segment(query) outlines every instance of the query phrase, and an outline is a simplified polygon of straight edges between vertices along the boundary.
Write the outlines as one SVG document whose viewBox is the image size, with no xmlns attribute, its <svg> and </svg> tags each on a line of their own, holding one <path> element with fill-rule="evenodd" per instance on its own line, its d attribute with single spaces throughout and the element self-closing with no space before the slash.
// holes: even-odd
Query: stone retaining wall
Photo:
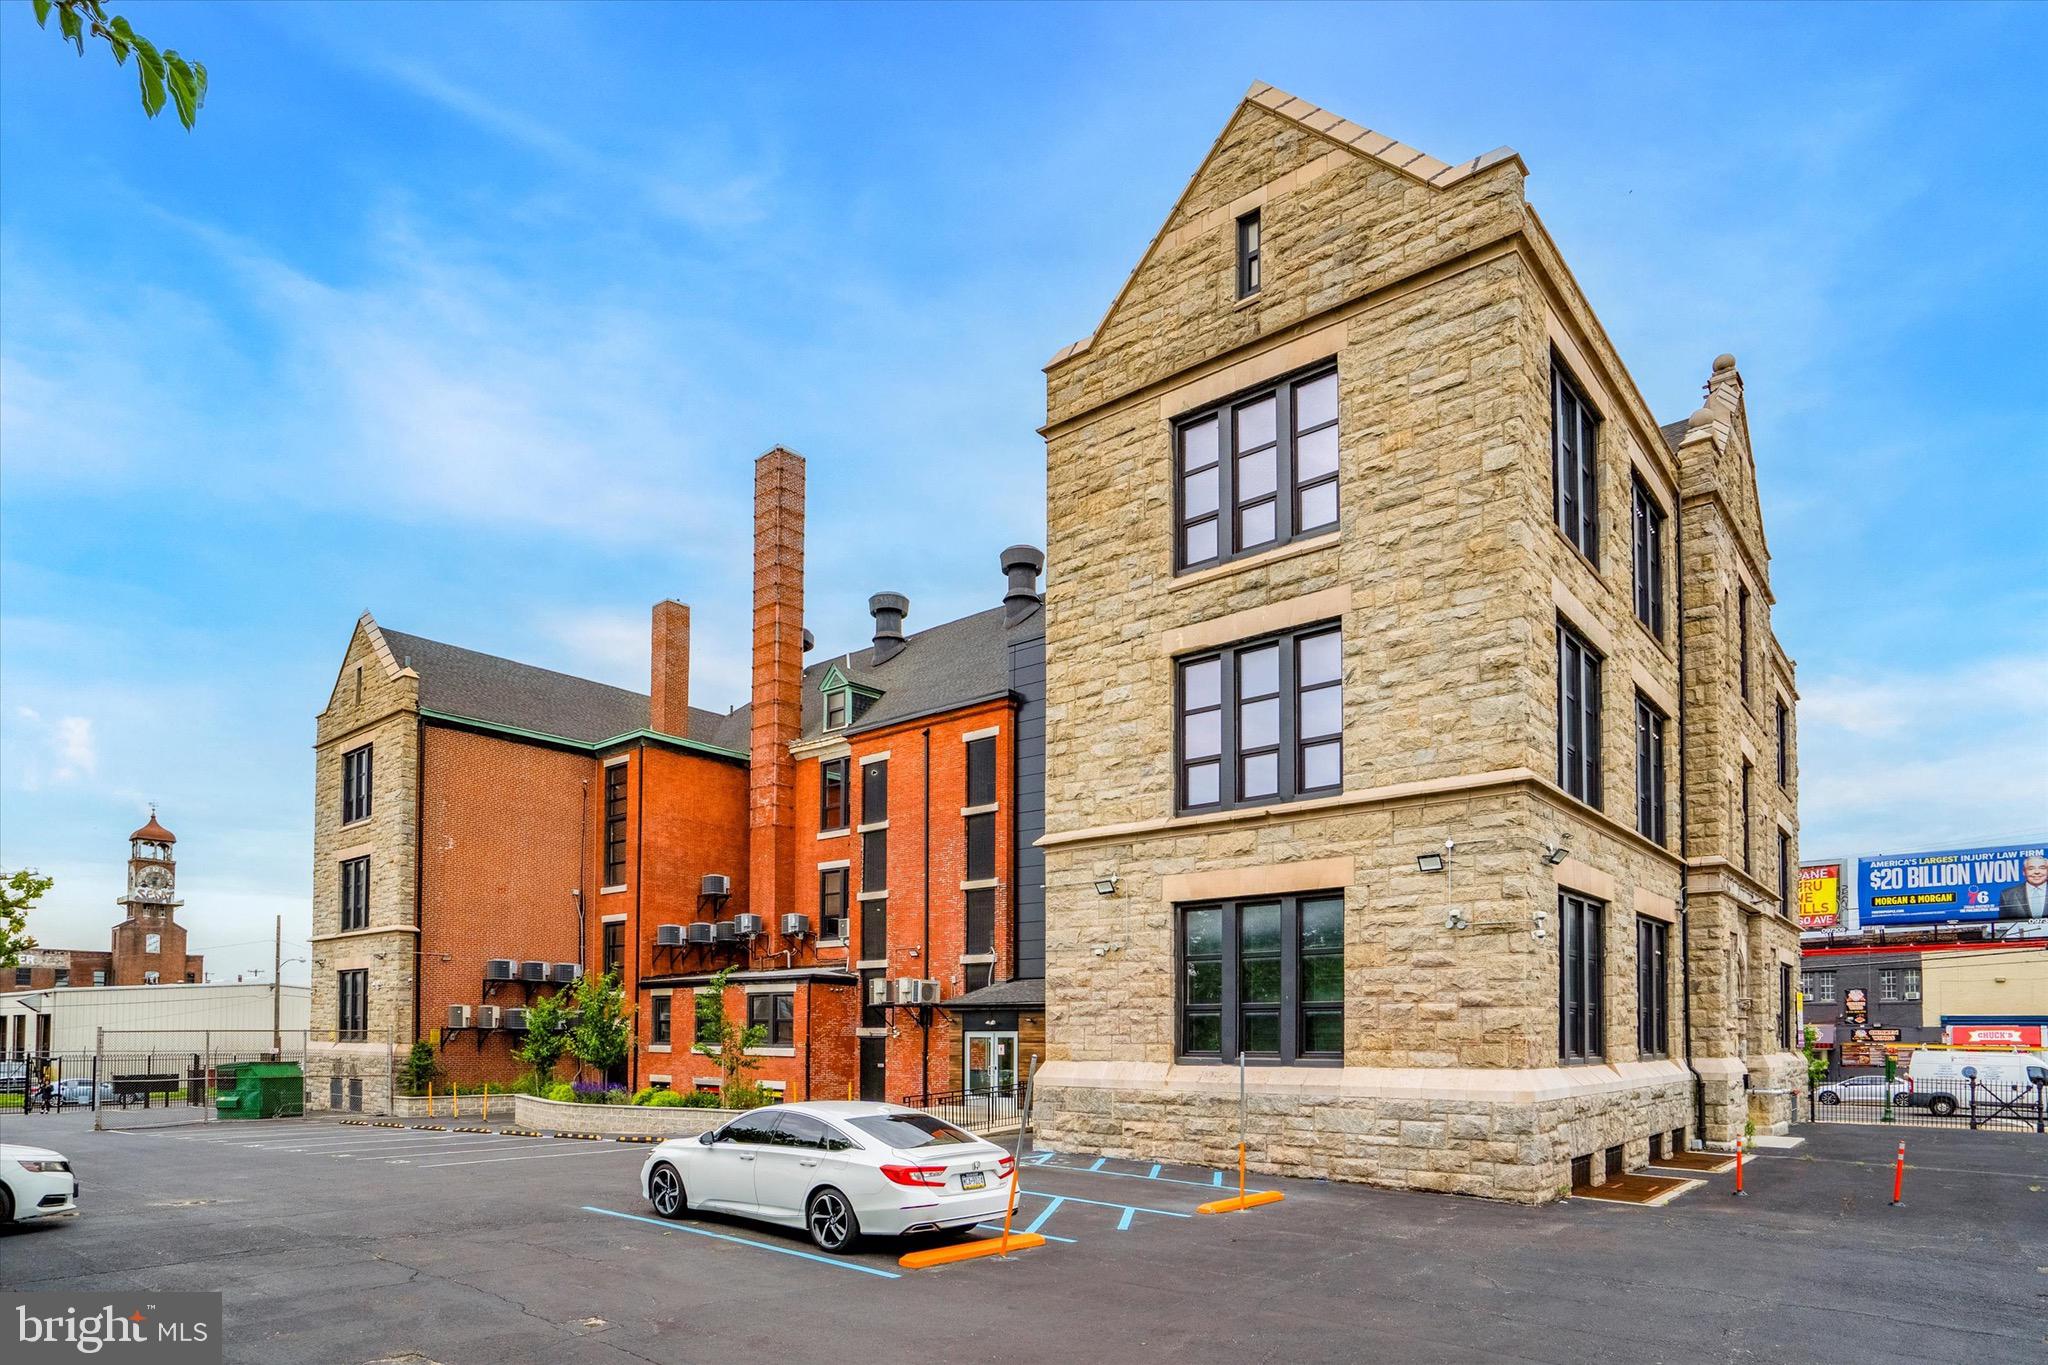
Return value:
<svg viewBox="0 0 2048 1365">
<path fill-rule="evenodd" d="M 509 1119 L 517 1126 L 541 1131 L 591 1133 L 606 1136 L 694 1136 L 726 1122 L 742 1111 L 724 1109 L 563 1103 L 526 1095 L 517 1095 Z M 495 1118 L 498 1105 L 494 1099 L 493 1112 Z"/>
</svg>

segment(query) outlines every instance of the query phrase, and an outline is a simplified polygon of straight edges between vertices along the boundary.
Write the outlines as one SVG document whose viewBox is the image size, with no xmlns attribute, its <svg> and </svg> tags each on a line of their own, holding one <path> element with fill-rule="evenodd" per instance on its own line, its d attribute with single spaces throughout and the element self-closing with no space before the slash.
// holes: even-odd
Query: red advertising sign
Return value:
<svg viewBox="0 0 2048 1365">
<path fill-rule="evenodd" d="M 2040 1048 L 2048 1045 L 2048 1028 L 2040 1025 L 1949 1025 L 1944 1027 L 1945 1041 L 1956 1046 Z"/>
</svg>

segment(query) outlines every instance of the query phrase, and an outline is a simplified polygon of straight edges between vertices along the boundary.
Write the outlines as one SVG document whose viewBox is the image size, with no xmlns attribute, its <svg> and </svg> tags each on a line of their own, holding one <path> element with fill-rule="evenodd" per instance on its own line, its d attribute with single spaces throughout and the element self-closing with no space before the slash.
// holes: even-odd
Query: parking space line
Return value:
<svg viewBox="0 0 2048 1365">
<path fill-rule="evenodd" d="M 673 1222 L 591 1206 L 582 1206 L 583 1211 L 651 1225 L 666 1231 L 682 1232 L 804 1259 L 831 1267 L 850 1270 L 885 1279 L 901 1279 L 899 1273 L 847 1260 L 834 1258 L 793 1248 Z"/>
<path fill-rule="evenodd" d="M 1118 1203 L 1087 1199 L 1072 1195 L 1058 1196 L 1041 1191 L 1023 1190 L 1022 1194 L 1029 1194 L 1062 1202 L 1070 1202 L 1114 1209 L 1133 1209 L 1137 1212 L 1141 1212 L 1181 1218 L 1193 1218 L 1192 1214 L 1181 1212 L 1155 1209 L 1142 1206 L 1134 1206 Z"/>
<path fill-rule="evenodd" d="M 1049 1203 L 1023 1231 L 1027 1233 L 1038 1233 L 1043 1226 L 1065 1202 L 1064 1197 L 1052 1197 Z"/>
<path fill-rule="evenodd" d="M 1153 1163 L 1150 1168 L 1148 1178 L 1156 1180 L 1160 1178 L 1160 1173 L 1163 1167 L 1158 1163 Z"/>
<path fill-rule="evenodd" d="M 354 1159 L 359 1164 L 390 1163 L 406 1163 L 458 1152 L 469 1153 L 499 1149 L 507 1143 L 488 1143 L 461 1144 L 424 1149 L 414 1148 L 395 1155 L 389 1155 L 384 1152 L 354 1153 L 329 1153 L 325 1155 Z"/>
<path fill-rule="evenodd" d="M 442 1167 L 554 1158 L 575 1156 L 637 1154 L 614 1146 L 588 1146 L 581 1144 L 569 1143 L 564 1145 L 572 1150 L 536 1153 L 518 1156 L 473 1159 L 441 1162 L 427 1162 L 419 1164 L 416 1169 L 431 1169 Z"/>
<path fill-rule="evenodd" d="M 1088 1169 L 1091 1171 L 1098 1171 L 1105 1165 L 1108 1158 L 1105 1156 L 1096 1158 Z"/>
<path fill-rule="evenodd" d="M 1039 1168 L 1063 1173 L 1095 1175 L 1114 1178 L 1137 1179 L 1189 1186 L 1205 1189 L 1223 1185 L 1223 1172 L 1215 1172 L 1211 1181 L 1201 1181 L 1135 1172 L 1100 1170 L 1090 1167 L 1048 1165 L 1039 1162 Z M 1152 1170 L 1160 1169 L 1156 1164 Z"/>
<path fill-rule="evenodd" d="M 1058 1242 L 1071 1245 L 1076 1244 L 1077 1239 L 1053 1234 L 1041 1231 L 1038 1235 L 1049 1241 Z M 1000 1232 L 1004 1230 L 1001 1222 L 983 1222 L 974 1225 L 978 1228 L 992 1230 Z"/>
<path fill-rule="evenodd" d="M 1118 1231 L 1125 1231 L 1129 1229 L 1136 1210 L 1127 1206 L 1121 1214 L 1118 1225 Z"/>
</svg>

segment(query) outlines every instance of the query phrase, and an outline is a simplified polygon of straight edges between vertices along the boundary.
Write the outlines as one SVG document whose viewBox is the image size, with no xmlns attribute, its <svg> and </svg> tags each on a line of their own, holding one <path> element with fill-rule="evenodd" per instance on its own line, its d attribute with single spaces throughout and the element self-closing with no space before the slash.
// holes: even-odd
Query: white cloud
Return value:
<svg viewBox="0 0 2048 1365">
<path fill-rule="evenodd" d="M 25 791 L 36 792 L 50 786 L 72 785 L 97 776 L 99 761 L 93 721 L 88 716 L 66 715 L 47 719 L 33 707 L 21 706 L 16 708 L 18 741 L 29 747 L 18 771 L 17 784 Z"/>
</svg>

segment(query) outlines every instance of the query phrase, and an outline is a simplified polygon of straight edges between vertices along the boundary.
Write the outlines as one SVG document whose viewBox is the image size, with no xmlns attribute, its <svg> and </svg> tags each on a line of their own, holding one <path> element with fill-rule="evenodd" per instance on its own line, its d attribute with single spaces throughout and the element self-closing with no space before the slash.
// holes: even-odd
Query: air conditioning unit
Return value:
<svg viewBox="0 0 2048 1365">
<path fill-rule="evenodd" d="M 581 963 L 554 963 L 551 970 L 551 980 L 558 985 L 572 984 L 582 977 Z"/>
<path fill-rule="evenodd" d="M 821 940 L 842 942 L 846 940 L 848 932 L 848 918 L 844 916 L 834 916 L 821 919 L 819 931 Z"/>
<path fill-rule="evenodd" d="M 939 998 L 939 983 L 933 979 L 904 978 L 891 981 L 893 1002 L 902 1005 L 935 1005 Z"/>
<path fill-rule="evenodd" d="M 684 926 L 676 924 L 662 924 L 657 926 L 655 945 L 661 947 L 680 947 L 685 943 Z"/>
<path fill-rule="evenodd" d="M 880 977 L 869 978 L 867 985 L 867 1003 L 872 1006 L 882 1006 L 890 1003 L 892 985 L 899 984 Z"/>
<path fill-rule="evenodd" d="M 713 924 L 715 942 L 726 944 L 735 943 L 738 939 L 738 932 L 736 923 L 732 921 L 723 921 Z"/>
<path fill-rule="evenodd" d="M 450 1004 L 448 1008 L 448 1018 L 447 1027 L 451 1030 L 467 1029 L 472 1026 L 472 1007 L 467 1004 Z"/>
<path fill-rule="evenodd" d="M 722 874 L 709 874 L 702 877 L 700 895 L 707 898 L 724 898 L 731 894 L 730 878 Z"/>
<path fill-rule="evenodd" d="M 525 1008 L 507 1007 L 501 1013 L 499 1026 L 506 1031 L 526 1031 L 528 1027 L 528 1012 Z"/>
<path fill-rule="evenodd" d="M 751 939 L 765 932 L 765 923 L 763 917 L 755 914 L 740 914 L 733 919 L 734 931 L 738 937 Z"/>
<path fill-rule="evenodd" d="M 699 922 L 685 926 L 686 941 L 690 944 L 702 946 L 714 944 L 717 936 L 717 926 L 711 923 Z"/>
<path fill-rule="evenodd" d="M 534 983 L 546 982 L 548 963 L 535 961 L 521 961 L 520 966 L 520 974 L 523 981 Z"/>
<path fill-rule="evenodd" d="M 494 1030 L 500 1026 L 501 1007 L 493 1005 L 481 1005 L 476 1012 L 476 1026 L 481 1030 Z"/>
<path fill-rule="evenodd" d="M 516 965 L 512 960 L 502 959 L 490 959 L 485 964 L 484 978 L 489 981 L 509 981 L 515 979 Z"/>
<path fill-rule="evenodd" d="M 799 913 L 786 913 L 781 918 L 781 933 L 786 937 L 800 938 L 808 935 L 810 930 L 810 922 L 807 916 Z"/>
</svg>

